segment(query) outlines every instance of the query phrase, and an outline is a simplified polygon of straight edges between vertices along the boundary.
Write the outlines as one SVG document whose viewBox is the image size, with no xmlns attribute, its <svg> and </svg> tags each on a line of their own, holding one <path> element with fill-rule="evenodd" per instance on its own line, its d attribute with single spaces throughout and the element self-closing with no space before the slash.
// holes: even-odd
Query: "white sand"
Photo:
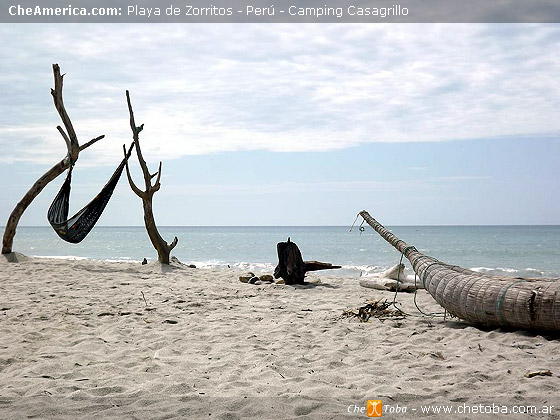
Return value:
<svg viewBox="0 0 560 420">
<path fill-rule="evenodd" d="M 188 418 L 213 419 L 262 418 L 332 419 L 367 418 L 365 414 L 348 414 L 349 405 L 365 406 L 368 399 L 381 399 L 386 408 L 407 407 L 406 414 L 384 413 L 383 418 L 422 418 L 421 405 L 446 405 L 465 412 L 465 406 L 491 405 L 534 405 L 541 411 L 543 405 L 553 405 L 552 414 L 540 413 L 529 416 L 466 414 L 438 414 L 429 418 L 525 418 L 560 419 L 560 341 L 530 332 L 486 331 L 458 322 L 414 316 L 398 321 L 373 319 L 368 323 L 339 317 L 344 309 L 363 305 L 367 299 L 383 297 L 392 300 L 394 293 L 361 288 L 357 279 L 344 279 L 318 274 L 323 284 L 312 287 L 243 284 L 238 281 L 239 272 L 176 268 L 163 269 L 159 265 L 35 259 L 10 264 L 0 257 L 0 419 L 46 418 L 50 419 L 107 418 L 146 419 Z M 441 311 L 425 291 L 418 292 L 420 307 L 427 311 Z M 397 298 L 407 312 L 417 315 L 411 294 L 400 293 Z M 528 371 L 551 369 L 552 376 L 523 377 Z"/>
</svg>

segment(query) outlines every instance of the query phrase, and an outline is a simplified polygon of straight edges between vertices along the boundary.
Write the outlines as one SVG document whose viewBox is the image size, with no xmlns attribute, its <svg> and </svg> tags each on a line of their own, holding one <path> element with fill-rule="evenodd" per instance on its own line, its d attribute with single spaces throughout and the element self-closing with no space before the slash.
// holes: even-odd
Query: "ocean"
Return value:
<svg viewBox="0 0 560 420">
<path fill-rule="evenodd" d="M 194 264 L 199 268 L 224 268 L 228 266 L 259 272 L 272 272 L 277 262 L 276 244 L 289 238 L 299 246 L 305 260 L 316 260 L 341 265 L 343 269 L 326 271 L 325 274 L 355 277 L 371 275 L 383 271 L 399 262 L 400 254 L 366 224 L 363 233 L 356 226 L 350 233 L 349 226 L 307 227 L 160 227 L 160 233 L 169 242 L 177 235 L 179 243 L 172 253 L 183 263 Z M 486 273 L 525 277 L 560 277 L 560 226 L 394 226 L 389 228 L 400 238 L 420 251 L 442 261 Z M 70 244 L 61 240 L 50 227 L 18 227 L 13 249 L 28 256 L 117 261 L 153 261 L 157 255 L 150 242 L 144 227 L 96 227 L 81 244 Z M 405 260 L 408 273 L 412 273 L 409 262 Z"/>
</svg>

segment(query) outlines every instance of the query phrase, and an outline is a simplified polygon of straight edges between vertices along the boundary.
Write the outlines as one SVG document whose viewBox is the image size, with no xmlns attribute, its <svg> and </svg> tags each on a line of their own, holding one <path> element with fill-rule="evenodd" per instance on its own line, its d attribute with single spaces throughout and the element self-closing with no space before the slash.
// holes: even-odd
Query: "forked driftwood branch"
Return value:
<svg viewBox="0 0 560 420">
<path fill-rule="evenodd" d="M 127 160 L 126 165 L 126 172 L 130 187 L 135 194 L 142 199 L 143 205 L 145 226 L 152 244 L 156 250 L 158 255 L 158 262 L 165 264 L 169 264 L 171 250 L 177 245 L 178 241 L 177 237 L 169 244 L 162 238 L 158 231 L 153 213 L 153 207 L 152 202 L 154 193 L 160 189 L 161 185 L 160 183 L 162 170 L 162 164 L 160 160 L 158 171 L 151 175 L 145 160 L 143 156 L 139 142 L 139 134 L 143 129 L 143 125 L 136 126 L 130 98 L 128 89 L 126 93 L 128 107 L 130 118 L 130 124 L 133 134 L 133 138 L 140 167 L 144 176 L 145 187 L 144 191 L 137 187 L 132 178 Z M 123 144 L 123 149 L 126 157 L 126 149 Z M 155 181 L 152 185 L 152 179 L 157 176 Z"/>
<path fill-rule="evenodd" d="M 366 211 L 362 211 L 358 214 L 378 233 L 409 260 L 419 280 L 436 301 L 451 314 L 473 324 L 497 327 L 521 328 L 526 329 L 560 331 L 560 279 L 526 279 L 486 275 L 444 263 L 423 254 L 397 237 L 378 222 Z"/>
<path fill-rule="evenodd" d="M 76 162 L 80 152 L 105 137 L 104 135 L 99 136 L 80 146 L 74 129 L 71 121 L 64 107 L 62 91 L 63 87 L 63 76 L 60 72 L 59 64 L 53 64 L 53 71 L 55 88 L 50 90 L 55 106 L 61 119 L 66 131 L 60 126 L 56 127 L 63 138 L 67 146 L 67 156 L 55 165 L 37 180 L 16 205 L 9 217 L 4 232 L 2 244 L 2 254 L 8 254 L 12 252 L 13 242 L 19 220 L 32 201 L 37 197 L 47 184 L 53 180 L 69 168 L 71 162 Z"/>
</svg>

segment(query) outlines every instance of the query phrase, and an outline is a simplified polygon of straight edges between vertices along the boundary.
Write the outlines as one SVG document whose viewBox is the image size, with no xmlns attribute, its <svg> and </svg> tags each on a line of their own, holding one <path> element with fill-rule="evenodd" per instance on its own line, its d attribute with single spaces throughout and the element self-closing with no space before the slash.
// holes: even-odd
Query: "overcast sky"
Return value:
<svg viewBox="0 0 560 420">
<path fill-rule="evenodd" d="M 0 224 L 4 223 L 16 202 L 42 173 L 65 156 L 67 147 L 55 128 L 60 122 L 48 90 L 53 86 L 52 63 L 58 63 L 65 76 L 64 101 L 81 143 L 103 133 L 107 137 L 81 154 L 75 170 L 70 212 L 77 210 L 97 193 L 122 158 L 122 144 L 132 141 L 124 91 L 130 89 L 137 122 L 146 124 L 140 139 L 145 157 L 154 173 L 159 160 L 163 160 L 162 189 L 155 196 L 155 214 L 159 225 L 349 225 L 359 210 L 366 209 L 385 224 L 560 224 L 560 25 L 434 24 L 107 24 L 9 25 L 0 26 L 0 132 L 2 195 L 0 199 Z M 105 225 L 142 225 L 142 205 L 123 179 L 99 223 Z M 46 225 L 46 210 L 63 180 L 62 176 L 50 184 L 26 212 L 21 225 Z"/>
</svg>

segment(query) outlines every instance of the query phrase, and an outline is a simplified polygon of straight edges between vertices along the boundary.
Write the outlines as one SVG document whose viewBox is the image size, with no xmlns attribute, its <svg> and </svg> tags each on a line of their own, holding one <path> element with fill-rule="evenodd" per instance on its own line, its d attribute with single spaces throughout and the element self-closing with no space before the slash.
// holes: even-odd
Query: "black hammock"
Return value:
<svg viewBox="0 0 560 420">
<path fill-rule="evenodd" d="M 69 203 L 73 165 L 70 166 L 66 179 L 57 195 L 53 201 L 48 211 L 47 216 L 49 222 L 60 238 L 71 243 L 78 243 L 82 241 L 93 228 L 107 205 L 119 180 L 126 163 L 134 146 L 132 142 L 125 157 L 119 165 L 107 183 L 96 197 L 72 217 L 68 219 Z"/>
</svg>

